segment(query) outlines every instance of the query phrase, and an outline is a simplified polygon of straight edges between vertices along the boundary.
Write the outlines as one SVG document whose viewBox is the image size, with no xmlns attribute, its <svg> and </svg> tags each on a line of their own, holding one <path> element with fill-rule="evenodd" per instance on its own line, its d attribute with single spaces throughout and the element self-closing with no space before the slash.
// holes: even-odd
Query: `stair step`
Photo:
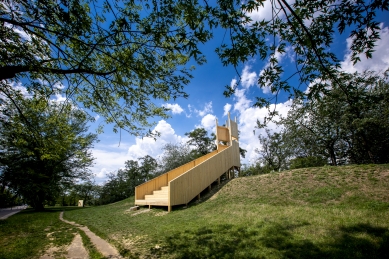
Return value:
<svg viewBox="0 0 389 259">
<path fill-rule="evenodd" d="M 152 192 L 154 193 L 152 194 L 157 195 L 168 195 L 168 190 L 157 190 Z"/>
<path fill-rule="evenodd" d="M 137 200 L 136 199 L 135 204 L 140 205 L 153 205 L 162 206 L 166 206 L 168 205 L 168 201 L 166 200 Z"/>
<path fill-rule="evenodd" d="M 165 195 L 160 195 L 162 196 L 156 195 L 145 195 L 145 200 L 152 200 L 150 199 L 157 200 L 166 200 L 169 198 Z"/>
<path fill-rule="evenodd" d="M 161 187 L 161 190 L 166 190 L 167 192 L 169 187 L 168 186 L 165 186 Z"/>
</svg>

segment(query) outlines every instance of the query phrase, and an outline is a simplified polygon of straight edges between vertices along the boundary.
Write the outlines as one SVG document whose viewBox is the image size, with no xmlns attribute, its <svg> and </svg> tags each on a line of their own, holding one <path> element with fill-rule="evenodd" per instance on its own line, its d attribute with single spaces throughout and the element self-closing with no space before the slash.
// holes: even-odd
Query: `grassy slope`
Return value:
<svg viewBox="0 0 389 259">
<path fill-rule="evenodd" d="M 103 237 L 108 239 L 121 249 L 122 254 L 128 257 L 161 258 L 389 258 L 389 165 L 366 165 L 362 166 L 329 167 L 304 169 L 253 177 L 237 178 L 227 183 L 213 196 L 199 204 L 193 203 L 188 209 L 178 208 L 167 214 L 165 209 L 142 210 L 134 212 L 127 211 L 133 204 L 133 198 L 110 205 L 65 212 L 65 218 L 84 224 Z"/>
</svg>

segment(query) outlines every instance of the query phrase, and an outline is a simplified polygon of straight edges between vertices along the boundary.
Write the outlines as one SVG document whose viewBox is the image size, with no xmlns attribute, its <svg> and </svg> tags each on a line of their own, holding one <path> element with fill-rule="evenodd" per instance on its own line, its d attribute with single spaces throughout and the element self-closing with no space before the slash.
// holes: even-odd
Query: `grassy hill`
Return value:
<svg viewBox="0 0 389 259">
<path fill-rule="evenodd" d="M 188 208 L 178 207 L 168 214 L 165 208 L 142 209 L 137 211 L 128 211 L 133 204 L 133 198 L 109 205 L 65 212 L 65 218 L 86 225 L 93 231 L 116 245 L 126 257 L 133 258 L 310 258 L 389 258 L 389 165 L 364 165 L 360 166 L 329 167 L 302 169 L 253 177 L 237 178 L 226 183 L 198 202 L 192 202 Z"/>
</svg>

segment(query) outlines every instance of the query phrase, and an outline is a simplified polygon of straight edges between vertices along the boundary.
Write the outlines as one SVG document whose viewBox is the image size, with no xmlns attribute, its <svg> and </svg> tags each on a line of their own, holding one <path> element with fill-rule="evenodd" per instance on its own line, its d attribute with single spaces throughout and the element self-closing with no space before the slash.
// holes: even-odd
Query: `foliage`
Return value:
<svg viewBox="0 0 389 259">
<path fill-rule="evenodd" d="M 0 174 L 3 184 L 25 199 L 30 205 L 39 210 L 43 208 L 45 201 L 55 200 L 62 188 L 73 184 L 78 179 L 88 179 L 90 174 L 87 168 L 91 165 L 93 159 L 89 150 L 96 139 L 96 134 L 87 133 L 87 124 L 91 119 L 82 111 L 67 103 L 57 103 L 36 95 L 28 99 L 18 95 L 10 96 L 12 101 L 4 102 L 1 108 L 2 115 L 0 119 Z"/>
<path fill-rule="evenodd" d="M 359 73 L 351 74 L 339 73 L 338 78 L 342 81 L 341 85 L 334 84 L 320 100 L 304 102 L 296 100 L 288 114 L 281 122 L 285 128 L 289 139 L 294 140 L 289 143 L 296 157 L 320 156 L 330 160 L 332 165 L 336 165 L 340 163 L 389 163 L 389 116 L 389 86 L 386 75 L 381 75 L 370 72 Z"/>
<path fill-rule="evenodd" d="M 177 143 L 175 144 L 171 143 L 167 143 L 163 148 L 163 152 L 161 156 L 159 158 L 159 163 L 160 169 L 159 174 L 165 173 L 178 167 L 191 161 L 195 158 L 193 153 L 192 150 L 189 145 L 182 143 Z"/>
<path fill-rule="evenodd" d="M 166 117 L 166 109 L 154 103 L 154 99 L 165 101 L 179 97 L 188 97 L 183 88 L 191 79 L 190 70 L 185 66 L 191 58 L 201 65 L 205 60 L 198 47 L 199 43 L 207 41 L 212 33 L 205 28 L 204 20 L 208 14 L 197 2 L 194 4 L 183 1 L 118 1 L 70 0 L 59 1 L 49 0 L 33 1 L 7 0 L 0 3 L 0 80 L 2 88 L 10 88 L 13 81 L 24 81 L 29 91 L 44 91 L 40 82 L 45 82 L 53 91 L 63 88 L 61 92 L 68 98 L 80 103 L 86 108 L 105 117 L 106 122 L 114 124 L 114 130 L 124 129 L 133 134 L 145 134 L 145 127 L 150 126 L 148 119 L 154 116 Z"/>
<path fill-rule="evenodd" d="M 255 163 L 248 165 L 243 164 L 240 169 L 239 175 L 237 176 L 242 177 L 244 177 L 258 175 L 270 173 L 272 170 L 269 165 L 265 164 L 266 165 L 262 165 L 259 161 L 255 162 Z"/>
<path fill-rule="evenodd" d="M 139 162 L 134 160 L 129 160 L 125 162 L 125 169 L 120 169 L 115 173 L 108 173 L 108 180 L 100 190 L 99 204 L 106 204 L 122 200 L 131 196 L 134 195 L 135 187 L 155 177 L 157 172 L 158 165 L 156 160 L 150 156 L 147 156 L 139 158 Z"/>
<path fill-rule="evenodd" d="M 351 41 L 348 51 L 351 51 L 351 59 L 355 65 L 360 59 L 360 55 L 364 54 L 367 58 L 371 58 L 374 51 L 375 42 L 380 38 L 380 22 L 377 18 L 377 13 L 388 11 L 389 2 L 377 0 L 368 1 L 330 0 L 324 0 L 312 1 L 308 0 L 294 1 L 292 5 L 288 0 L 267 1 L 263 0 L 253 1 L 221 0 L 212 10 L 212 15 L 223 29 L 227 29 L 230 41 L 224 41 L 217 51 L 224 65 L 236 65 L 249 61 L 252 57 L 268 61 L 268 65 L 264 69 L 258 79 L 258 83 L 261 88 L 268 88 L 275 95 L 268 98 L 258 97 L 255 105 L 261 107 L 270 103 L 281 92 L 285 92 L 292 96 L 299 98 L 306 94 L 302 93 L 309 86 L 307 95 L 308 99 L 320 99 L 320 94 L 325 93 L 328 85 L 327 79 L 339 85 L 342 81 L 337 78 L 337 71 L 340 67 L 340 61 L 333 51 L 334 38 L 339 34 L 347 34 Z M 280 57 L 289 53 L 293 55 L 295 62 L 295 70 L 293 74 L 283 75 L 285 70 Z M 257 18 L 253 12 L 263 12 L 266 3 L 271 6 L 271 11 L 262 18 Z M 237 85 L 233 87 L 228 86 L 225 94 L 229 97 L 234 91 Z M 294 77 L 298 77 L 299 85 L 292 84 Z"/>
<path fill-rule="evenodd" d="M 214 150 L 216 150 L 215 139 L 214 133 L 212 138 L 208 136 L 208 132 L 203 128 L 197 128 L 192 131 L 184 134 L 189 137 L 189 141 L 188 139 L 187 144 L 194 147 L 193 152 L 195 157 L 200 157 L 209 153 Z"/>
<path fill-rule="evenodd" d="M 276 132 L 272 133 L 269 129 L 265 129 L 266 136 L 259 136 L 259 140 L 261 145 L 261 147 L 255 151 L 260 155 L 258 162 L 264 166 L 260 166 L 261 170 L 264 170 L 264 172 L 271 172 L 275 171 L 276 172 L 288 169 L 289 161 L 290 157 L 292 154 L 287 141 L 286 136 L 283 131 L 282 133 Z"/>
<path fill-rule="evenodd" d="M 353 63 L 359 62 L 361 54 L 371 58 L 376 41 L 380 38 L 380 28 L 376 13 L 388 11 L 389 2 L 380 0 L 362 1 L 336 0 L 296 1 L 292 4 L 285 0 L 270 1 L 271 9 L 269 17 L 257 21 L 253 12 L 264 9 L 265 0 L 253 1 L 221 0 L 214 3 L 194 1 L 118 1 L 70 0 L 59 1 L 47 0 L 36 1 L 6 0 L 0 4 L 0 54 L 1 88 L 10 88 L 12 84 L 10 80 L 26 82 L 30 91 L 42 90 L 41 84 L 36 83 L 43 81 L 54 90 L 61 84 L 65 86 L 61 91 L 69 98 L 81 103 L 85 107 L 105 117 L 106 122 L 115 124 L 114 130 L 124 129 L 133 134 L 145 134 L 145 128 L 150 125 L 147 119 L 154 116 L 166 117 L 166 109 L 155 104 L 154 99 L 166 100 L 188 95 L 182 90 L 192 76 L 185 66 L 191 58 L 201 65 L 205 60 L 199 49 L 199 45 L 209 40 L 215 27 L 226 30 L 226 35 L 217 51 L 223 64 L 236 66 L 240 63 L 258 57 L 269 62 L 258 80 L 259 86 L 277 94 L 284 91 L 297 97 L 302 96 L 306 86 L 310 85 L 308 99 L 318 99 L 327 86 L 326 80 L 332 80 L 338 84 L 335 71 L 340 67 L 340 61 L 331 50 L 336 35 L 348 33 L 351 43 L 350 48 Z M 296 63 L 295 73 L 283 77 L 284 68 L 278 56 L 294 52 Z M 257 98 L 256 106 L 269 105 L 272 98 Z M 297 75 L 300 85 L 291 85 L 290 79 Z M 226 95 L 232 94 L 236 87 L 227 87 Z"/>
<path fill-rule="evenodd" d="M 290 160 L 290 169 L 306 168 L 313 167 L 318 167 L 323 166 L 327 164 L 327 160 L 320 157 L 309 156 L 307 157 L 298 157 Z"/>
</svg>

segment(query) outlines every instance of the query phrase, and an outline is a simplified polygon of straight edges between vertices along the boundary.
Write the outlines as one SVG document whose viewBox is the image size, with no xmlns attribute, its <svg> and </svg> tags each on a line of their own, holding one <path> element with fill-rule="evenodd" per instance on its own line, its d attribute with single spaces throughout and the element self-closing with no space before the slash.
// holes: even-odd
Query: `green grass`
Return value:
<svg viewBox="0 0 389 259">
<path fill-rule="evenodd" d="M 73 233 L 78 232 L 76 228 L 59 220 L 59 212 L 65 209 L 70 210 L 73 208 L 65 208 L 64 207 L 47 209 L 43 212 L 36 212 L 31 209 L 27 209 L 12 216 L 5 220 L 0 220 L 0 258 L 4 259 L 37 258 L 44 252 L 47 247 L 53 246 L 58 247 L 70 244 L 74 237 Z"/>
<path fill-rule="evenodd" d="M 86 225 L 93 231 L 119 248 L 121 254 L 129 258 L 310 258 L 389 258 L 389 165 L 363 165 L 361 166 L 327 167 L 303 169 L 252 177 L 238 178 L 227 183 L 211 197 L 206 198 L 202 202 L 190 204 L 189 208 L 175 207 L 173 212 L 167 213 L 165 208 L 155 208 L 150 211 L 145 208 L 134 212 L 127 211 L 133 204 L 133 197 L 110 205 L 65 212 L 65 218 Z"/>
<path fill-rule="evenodd" d="M 252 177 L 238 178 L 223 184 L 221 188 L 215 188 L 210 195 L 203 192 L 201 202 L 192 202 L 188 209 L 181 206 L 175 207 L 173 212 L 167 213 L 166 208 L 142 209 L 138 211 L 127 211 L 133 204 L 133 197 L 126 200 L 105 206 L 89 208 L 51 208 L 44 212 L 24 211 L 0 222 L 0 258 L 37 258 L 50 246 L 58 247 L 70 244 L 76 232 L 80 233 L 91 258 L 98 259 L 103 258 L 83 233 L 76 228 L 59 220 L 59 212 L 65 210 L 65 218 L 87 226 L 97 234 L 114 244 L 126 258 L 389 258 L 389 165 L 364 165 L 360 166 L 328 167 L 303 169 Z M 64 257 L 63 253 L 57 253 L 57 258 Z"/>
<path fill-rule="evenodd" d="M 66 254 L 66 246 L 71 243 L 76 233 L 80 234 L 82 238 L 83 244 L 89 254 L 89 259 L 101 259 L 105 258 L 94 246 L 84 232 L 73 226 L 59 220 L 59 215 L 61 211 L 71 211 L 81 209 L 76 207 L 50 207 L 41 212 L 36 212 L 30 208 L 12 216 L 5 220 L 0 220 L 0 259 L 39 258 L 49 247 L 63 247 L 59 250 L 52 253 L 55 258 L 65 258 Z"/>
</svg>

